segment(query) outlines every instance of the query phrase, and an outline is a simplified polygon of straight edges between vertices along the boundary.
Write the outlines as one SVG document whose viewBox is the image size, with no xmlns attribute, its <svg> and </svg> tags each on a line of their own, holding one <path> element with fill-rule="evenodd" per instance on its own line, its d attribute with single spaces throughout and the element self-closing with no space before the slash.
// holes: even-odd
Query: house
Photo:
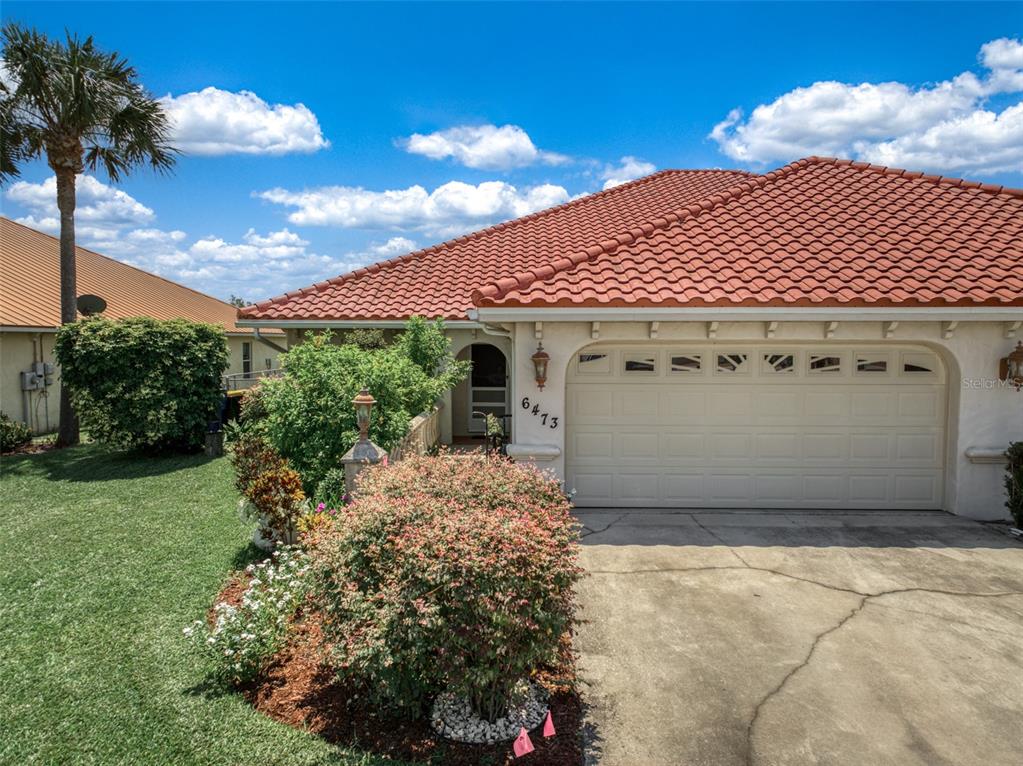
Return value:
<svg viewBox="0 0 1023 766">
<path fill-rule="evenodd" d="M 60 381 L 53 350 L 56 331 L 60 323 L 59 240 L 0 216 L 0 409 L 14 419 L 27 422 L 37 434 L 55 430 L 58 426 Z M 285 335 L 272 329 L 265 333 L 237 326 L 235 319 L 236 309 L 229 304 L 79 246 L 76 255 L 78 293 L 98 295 L 108 303 L 103 315 L 112 318 L 149 316 L 161 319 L 180 318 L 222 325 L 227 333 L 231 362 L 226 372 L 229 385 L 242 386 L 247 378 L 274 366 Z M 30 373 L 26 386 L 21 373 Z"/>
<path fill-rule="evenodd" d="M 447 400 L 444 440 L 474 431 L 473 411 L 511 414 L 511 455 L 557 471 L 579 506 L 855 509 L 943 509 L 975 518 L 1003 517 L 1002 453 L 1010 440 L 1023 440 L 1023 395 L 1000 377 L 1000 367 L 1023 333 L 1023 191 L 816 156 L 762 175 L 722 170 L 666 171 L 241 309 L 239 326 L 285 329 L 292 344 L 308 329 L 397 326 L 413 313 L 446 319 L 456 353 L 475 362 L 470 380 Z M 545 381 L 540 381 L 533 358 L 541 345 L 548 356 Z"/>
</svg>

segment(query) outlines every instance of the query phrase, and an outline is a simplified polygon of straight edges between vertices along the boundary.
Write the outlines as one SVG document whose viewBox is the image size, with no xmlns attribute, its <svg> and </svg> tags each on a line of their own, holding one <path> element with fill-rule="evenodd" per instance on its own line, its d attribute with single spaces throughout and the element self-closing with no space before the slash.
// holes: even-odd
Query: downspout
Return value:
<svg viewBox="0 0 1023 766">
<path fill-rule="evenodd" d="M 280 353 L 287 353 L 287 349 L 266 338 L 261 334 L 261 330 L 258 327 L 254 329 L 255 338 L 262 343 Z"/>
</svg>

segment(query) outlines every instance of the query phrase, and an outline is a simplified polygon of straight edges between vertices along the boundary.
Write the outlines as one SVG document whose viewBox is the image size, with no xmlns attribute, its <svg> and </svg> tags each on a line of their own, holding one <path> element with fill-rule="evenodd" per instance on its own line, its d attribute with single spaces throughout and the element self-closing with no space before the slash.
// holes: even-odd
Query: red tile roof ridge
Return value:
<svg viewBox="0 0 1023 766">
<path fill-rule="evenodd" d="M 471 298 L 474 305 L 480 306 L 482 301 L 495 301 L 510 291 L 523 288 L 536 281 L 545 281 L 556 274 L 615 251 L 619 246 L 626 245 L 685 219 L 694 218 L 725 203 L 739 198 L 747 193 L 784 177 L 799 169 L 821 161 L 821 158 L 812 157 L 798 160 L 762 175 L 750 174 L 752 178 L 701 200 L 634 227 L 612 238 L 607 239 L 582 251 L 561 258 L 544 267 L 525 271 L 496 281 L 472 291 Z"/>
<path fill-rule="evenodd" d="M 662 170 L 616 186 L 572 199 L 567 202 L 526 215 L 498 223 L 434 245 L 371 264 L 295 291 L 288 292 L 239 309 L 237 318 L 244 319 L 248 314 L 264 310 L 275 304 L 282 303 L 293 298 L 322 290 L 327 287 L 338 285 L 387 268 L 393 268 L 408 261 L 418 259 L 443 250 L 456 244 L 472 240 L 520 223 L 541 218 L 574 206 L 613 194 L 663 176 L 688 172 L 741 174 L 756 178 L 760 176 L 749 171 L 718 168 L 708 169 L 684 169 L 672 168 Z"/>
<path fill-rule="evenodd" d="M 844 165 L 863 170 L 868 170 L 885 175 L 927 181 L 937 184 L 974 189 L 992 194 L 1003 194 L 1013 197 L 1023 199 L 1023 188 L 1006 187 L 995 184 L 986 184 L 957 177 L 926 174 L 921 171 L 914 171 L 869 163 L 825 156 L 810 156 L 805 159 L 816 164 L 825 164 Z"/>
<path fill-rule="evenodd" d="M 959 178 L 954 178 L 839 158 L 813 155 L 790 163 L 780 168 L 761 175 L 751 174 L 752 178 L 652 221 L 633 227 L 629 231 L 590 247 L 579 253 L 558 259 L 549 266 L 524 271 L 473 290 L 471 298 L 475 306 L 480 306 L 484 302 L 496 302 L 513 290 L 522 289 L 537 281 L 546 281 L 558 273 L 605 255 L 610 255 L 620 246 L 630 244 L 640 238 L 685 219 L 695 218 L 706 212 L 811 165 L 827 164 L 851 167 L 890 176 L 931 182 L 935 184 L 974 189 L 992 194 L 1003 194 L 1023 200 L 1023 189 L 969 181 Z"/>
</svg>

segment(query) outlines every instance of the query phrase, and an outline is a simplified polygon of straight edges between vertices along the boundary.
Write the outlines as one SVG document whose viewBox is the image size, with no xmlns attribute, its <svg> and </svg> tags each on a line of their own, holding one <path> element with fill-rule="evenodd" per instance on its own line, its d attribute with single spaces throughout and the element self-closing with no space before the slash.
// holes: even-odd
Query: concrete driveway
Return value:
<svg viewBox="0 0 1023 766">
<path fill-rule="evenodd" d="M 582 561 L 589 573 L 579 588 L 584 621 L 578 635 L 584 698 L 589 707 L 588 762 L 611 766 L 767 764 L 923 764 L 1023 764 L 1020 728 L 1023 717 L 1023 544 L 990 527 L 942 513 L 896 512 L 578 512 L 585 535 Z"/>
</svg>

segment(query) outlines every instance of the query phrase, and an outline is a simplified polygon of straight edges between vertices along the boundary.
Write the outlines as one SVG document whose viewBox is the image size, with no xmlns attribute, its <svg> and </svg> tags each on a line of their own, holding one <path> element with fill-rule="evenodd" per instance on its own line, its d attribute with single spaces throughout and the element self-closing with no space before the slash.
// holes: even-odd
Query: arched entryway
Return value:
<svg viewBox="0 0 1023 766">
<path fill-rule="evenodd" d="M 497 347 L 488 343 L 473 343 L 460 351 L 456 358 L 472 362 L 472 369 L 468 378 L 457 386 L 452 393 L 452 432 L 454 437 L 482 436 L 485 429 L 483 419 L 471 417 L 473 412 L 490 413 L 500 418 L 508 412 L 508 365 L 506 355 Z"/>
</svg>

